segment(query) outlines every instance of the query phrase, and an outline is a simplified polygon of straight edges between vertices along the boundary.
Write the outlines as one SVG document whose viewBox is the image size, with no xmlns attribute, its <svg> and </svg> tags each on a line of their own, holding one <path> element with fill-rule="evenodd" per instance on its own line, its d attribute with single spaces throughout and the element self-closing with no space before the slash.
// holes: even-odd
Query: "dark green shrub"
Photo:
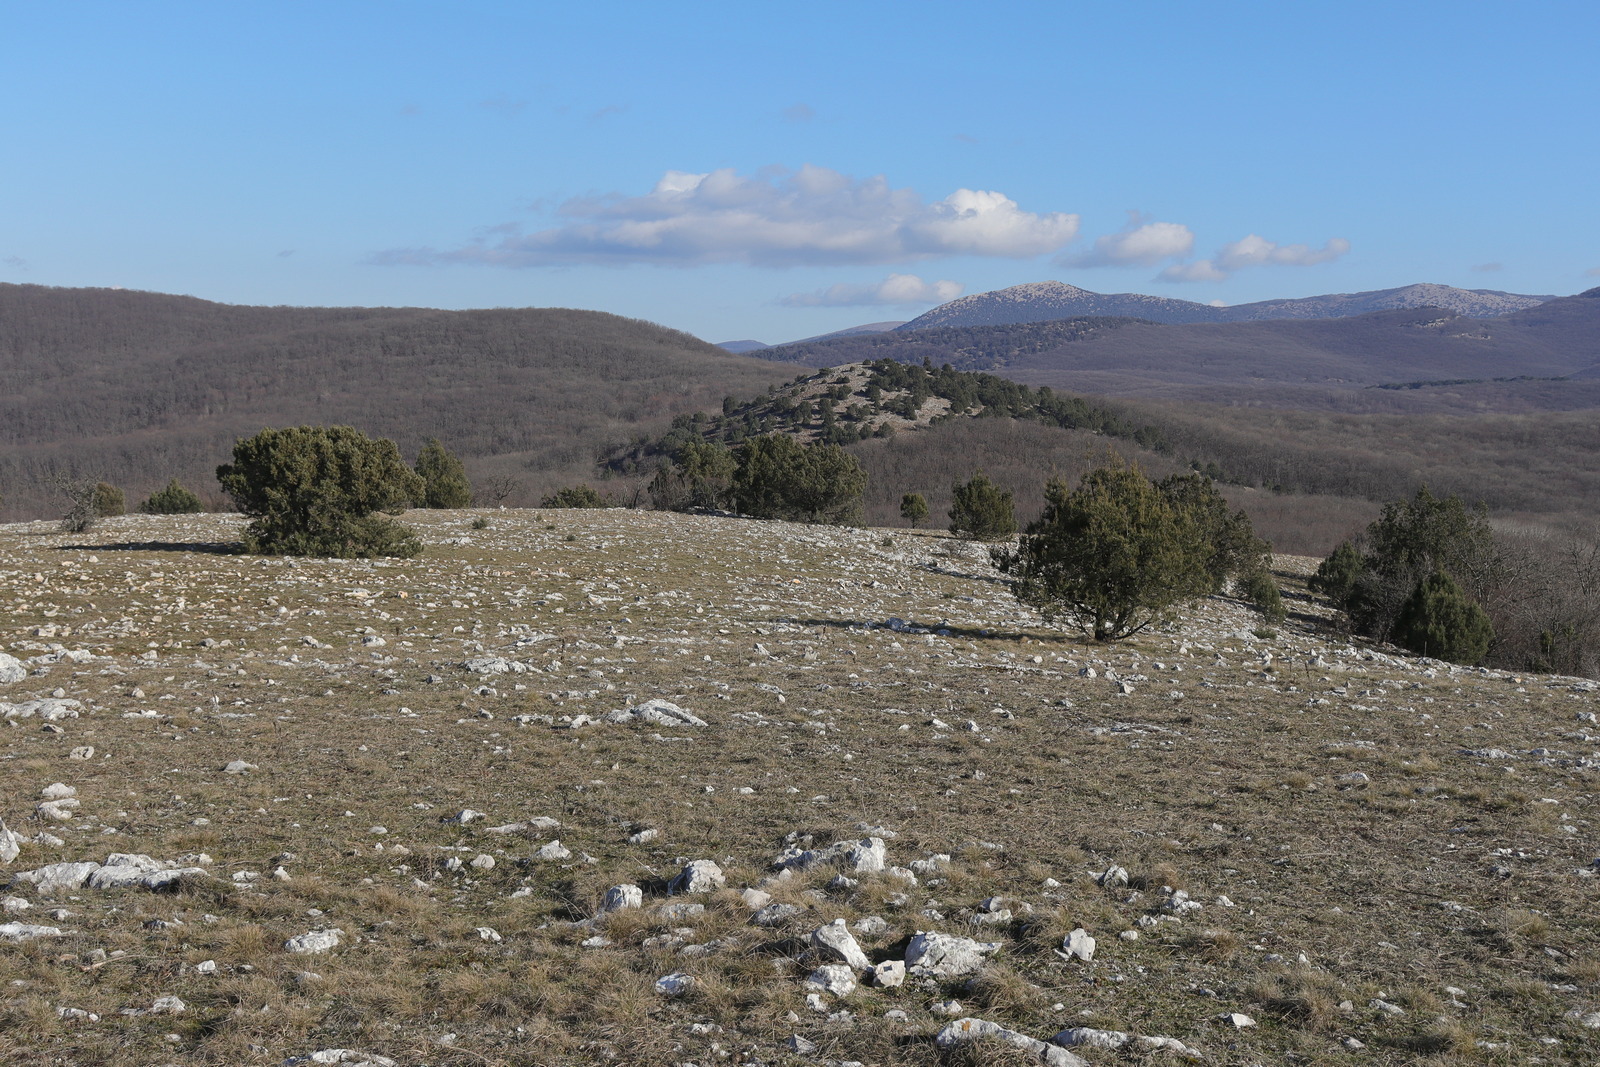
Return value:
<svg viewBox="0 0 1600 1067">
<path fill-rule="evenodd" d="M 1158 483 L 1158 489 L 1172 506 L 1185 513 L 1209 548 L 1206 567 L 1212 581 L 1212 592 L 1221 592 L 1231 578 L 1267 571 L 1270 564 L 1270 546 L 1255 535 L 1250 519 L 1243 511 L 1230 511 L 1228 503 L 1209 477 L 1199 473 L 1182 473 L 1169 476 Z"/>
<path fill-rule="evenodd" d="M 393 441 L 372 439 L 351 427 L 303 427 L 266 430 L 235 442 L 232 463 L 218 466 L 217 479 L 242 512 L 253 520 L 245 530 L 245 548 L 252 553 L 357 558 L 380 556 L 409 557 L 421 552 L 421 545 L 408 528 L 382 517 L 379 512 L 398 514 L 423 493 L 422 480 L 404 464 Z"/>
<path fill-rule="evenodd" d="M 1257 568 L 1248 572 L 1239 579 L 1239 588 L 1243 597 L 1259 610 L 1266 621 L 1273 623 L 1281 623 L 1286 617 L 1286 611 L 1284 607 L 1279 586 L 1269 571 L 1264 568 Z"/>
<path fill-rule="evenodd" d="M 950 532 L 964 538 L 989 542 L 1007 540 L 1017 532 L 1012 490 L 1003 490 L 980 471 L 967 482 L 952 486 L 952 504 L 949 512 Z"/>
<path fill-rule="evenodd" d="M 124 491 L 103 481 L 95 485 L 93 490 L 92 505 L 97 517 L 110 517 L 124 515 L 126 511 Z"/>
<path fill-rule="evenodd" d="M 917 528 L 929 516 L 929 508 L 924 497 L 918 493 L 908 493 L 903 495 L 900 507 L 900 514 L 902 518 L 909 522 L 913 529 Z"/>
<path fill-rule="evenodd" d="M 803 446 L 788 436 L 775 434 L 749 439 L 736 452 L 738 464 L 730 491 L 739 511 L 757 518 L 844 525 L 858 522 L 866 477 L 855 458 L 837 444 L 815 443 Z"/>
<path fill-rule="evenodd" d="M 617 506 L 610 496 L 602 496 L 597 490 L 585 484 L 570 487 L 565 487 L 543 498 L 540 503 L 540 508 L 609 508 Z"/>
<path fill-rule="evenodd" d="M 202 503 L 197 495 L 181 485 L 176 479 L 172 479 L 164 489 L 153 494 L 140 504 L 140 512 L 148 514 L 195 514 L 203 511 Z"/>
<path fill-rule="evenodd" d="M 1211 549 L 1189 517 L 1171 504 L 1138 468 L 1112 466 L 1090 471 L 1072 491 L 1061 480 L 1052 480 L 1046 488 L 1046 507 L 1041 517 L 1026 528 L 1016 550 L 996 549 L 990 553 L 1002 570 L 1014 577 L 1014 595 L 1050 619 L 1063 618 L 1097 641 L 1109 641 L 1136 634 L 1166 617 L 1173 606 L 1209 594 L 1212 582 L 1207 567 Z"/>
<path fill-rule="evenodd" d="M 414 502 L 417 506 L 432 509 L 455 509 L 468 507 L 472 500 L 473 492 L 462 462 L 436 439 L 431 438 L 426 441 L 417 458 L 415 470 L 423 485 L 421 497 Z"/>
<path fill-rule="evenodd" d="M 1486 614 L 1446 572 L 1436 571 L 1422 580 L 1403 604 L 1394 628 L 1394 641 L 1404 647 L 1419 654 L 1467 665 L 1477 664 L 1486 656 L 1493 640 L 1493 628 Z"/>
<path fill-rule="evenodd" d="M 721 509 L 732 505 L 731 488 L 738 464 L 734 452 L 723 444 L 690 438 L 678 447 L 676 461 L 670 465 L 659 468 L 648 489 L 653 507 L 659 510 L 686 511 L 697 509 Z"/>
</svg>

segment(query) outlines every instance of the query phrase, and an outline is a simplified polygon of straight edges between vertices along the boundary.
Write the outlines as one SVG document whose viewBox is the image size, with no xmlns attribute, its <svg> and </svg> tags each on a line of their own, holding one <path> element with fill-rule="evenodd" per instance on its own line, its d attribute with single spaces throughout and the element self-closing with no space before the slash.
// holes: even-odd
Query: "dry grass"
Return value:
<svg viewBox="0 0 1600 1067">
<path fill-rule="evenodd" d="M 1302 620 L 1263 640 L 1243 606 L 1215 599 L 1189 613 L 1183 627 L 1107 648 L 1080 644 L 1018 609 L 979 557 L 934 536 L 628 513 L 504 512 L 477 529 L 471 512 L 416 515 L 430 551 L 404 564 L 263 560 L 116 545 L 226 540 L 232 519 L 115 519 L 104 545 L 77 549 L 44 527 L 0 528 L 0 646 L 20 657 L 82 647 L 100 659 L 50 664 L 2 694 L 12 702 L 63 690 L 86 710 L 51 734 L 30 719 L 0 731 L 0 814 L 25 835 L 48 828 L 64 845 L 28 845 L 12 870 L 121 852 L 210 855 L 212 875 L 165 893 L 79 890 L 12 916 L 65 931 L 0 952 L 0 1062 L 263 1064 L 326 1047 L 366 1048 L 410 1063 L 785 1062 L 782 1043 L 798 1032 L 832 1058 L 884 1064 L 1006 1063 L 1012 1052 L 984 1048 L 941 1059 L 928 1039 L 946 1021 L 928 1008 L 944 999 L 1040 1038 L 1076 1024 L 1179 1037 L 1218 1063 L 1348 1062 L 1343 1037 L 1360 1038 L 1368 1064 L 1578 1057 L 1588 1033 L 1567 1017 L 1600 989 L 1600 926 L 1592 911 L 1593 743 L 1579 738 L 1596 697 L 1560 680 L 1439 670 L 1346 648 Z M 898 957 L 919 929 L 1000 942 L 982 974 L 805 1003 L 813 928 L 876 917 L 884 929 L 857 937 L 874 961 Z M 770 864 L 793 833 L 817 848 L 884 826 L 891 865 L 919 865 L 916 881 L 822 866 L 777 880 Z M 705 729 L 605 725 L 566 730 L 515 716 L 594 716 L 659 695 L 708 720 Z M 695 915 L 665 915 L 666 885 L 685 859 L 714 858 L 728 878 Z M 47 827 L 28 818 L 44 787 L 59 780 L 79 790 L 74 819 Z M 739 891 L 753 885 L 802 911 L 779 928 L 755 927 Z M 330 954 L 291 956 L 284 940 L 330 926 L 347 935 Z M 641 885 L 647 905 L 592 919 L 607 887 Z M 516 674 L 468 675 L 459 664 L 477 655 L 501 655 L 534 668 Z M 1056 950 L 1078 925 L 1100 941 L 1094 961 L 1063 960 Z M 654 981 L 677 970 L 698 979 L 686 997 L 663 998 Z M 190 1005 L 184 1016 L 125 1015 L 167 994 Z M 1258 1015 L 1256 1030 L 1223 1033 L 1213 1020 L 1227 1010 Z M 560 827 L 497 835 L 486 828 L 541 817 Z M 977 922 L 989 896 L 1014 913 L 1009 923 Z M 1203 905 L 1166 919 L 1169 888 Z M 558 837 L 572 856 L 543 862 L 533 852 Z M 1128 870 L 1130 885 L 1095 882 L 1111 866 Z M 1135 681 L 1129 696 L 1104 679 L 1107 669 Z M 97 1013 L 100 1023 L 59 1016 L 58 1007 Z M 487 816 L 464 825 L 448 819 L 467 807 Z M 935 632 L 882 627 L 893 616 Z M 1511 759 L 1463 756 L 1494 746 Z M 235 758 L 259 769 L 225 775 Z"/>
</svg>

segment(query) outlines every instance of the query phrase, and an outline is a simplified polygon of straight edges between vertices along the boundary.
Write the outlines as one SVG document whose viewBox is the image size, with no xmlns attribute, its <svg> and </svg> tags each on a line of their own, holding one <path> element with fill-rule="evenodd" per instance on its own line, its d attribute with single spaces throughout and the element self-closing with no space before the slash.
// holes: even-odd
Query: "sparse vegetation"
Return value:
<svg viewBox="0 0 1600 1067">
<path fill-rule="evenodd" d="M 1234 598 L 1202 597 L 1160 625 L 1114 645 L 1081 640 L 1017 607 L 975 546 L 939 536 L 616 510 L 549 514 L 508 509 L 467 539 L 464 513 L 412 513 L 427 556 L 401 561 L 248 559 L 194 549 L 238 540 L 245 520 L 233 515 L 124 518 L 112 547 L 24 526 L 0 528 L 0 647 L 37 660 L 3 700 L 35 700 L 59 687 L 83 706 L 63 731 L 0 730 L 0 811 L 27 840 L 3 874 L 122 852 L 206 867 L 173 894 L 81 888 L 69 900 L 10 886 L 32 908 L 4 919 L 59 927 L 60 935 L 8 946 L 0 1057 L 15 1063 L 241 1063 L 343 1048 L 444 1065 L 647 1063 L 785 1061 L 791 1034 L 818 1043 L 821 1057 L 902 1066 L 1004 1060 L 994 1048 L 943 1057 L 931 1046 L 941 1000 L 1041 1039 L 1069 1024 L 1176 1037 L 1211 1062 L 1508 1063 L 1524 1050 L 1554 1062 L 1584 1062 L 1600 944 L 1589 904 L 1593 770 L 1561 755 L 1594 694 L 1570 679 L 1430 665 L 1325 638 L 1326 606 L 1301 585 L 1314 560 L 1273 559 L 1295 613 L 1268 639 L 1249 636 L 1260 616 Z M 834 1022 L 806 1005 L 810 931 L 842 917 L 872 962 L 900 958 L 918 929 L 975 937 L 1001 946 L 975 974 L 820 998 Z M 777 878 L 778 853 L 874 835 L 917 880 L 824 864 Z M 705 728 L 579 722 L 657 695 L 703 717 Z M 80 805 L 40 843 L 25 815 L 58 780 L 75 786 Z M 717 860 L 726 888 L 667 896 L 685 857 Z M 286 952 L 286 939 L 326 926 L 345 931 L 341 945 L 311 957 Z M 756 925 L 746 887 L 801 909 L 776 927 Z M 598 914 L 607 888 L 639 885 L 644 907 Z M 1091 963 L 1056 954 L 1080 926 L 1100 943 Z M 1171 1060 L 1172 1052 L 1088 1050 L 1093 1062 Z M 656 992 L 656 978 L 681 970 L 698 983 L 680 999 Z M 523 671 L 484 675 L 461 665 L 480 656 L 519 662 Z M 92 651 L 94 659 L 53 660 L 51 644 Z M 163 996 L 182 998 L 182 1013 L 149 1013 Z M 1240 1031 L 1217 1018 L 1232 1011 L 1260 1021 Z M 571 855 L 539 858 L 556 837 Z"/>
</svg>

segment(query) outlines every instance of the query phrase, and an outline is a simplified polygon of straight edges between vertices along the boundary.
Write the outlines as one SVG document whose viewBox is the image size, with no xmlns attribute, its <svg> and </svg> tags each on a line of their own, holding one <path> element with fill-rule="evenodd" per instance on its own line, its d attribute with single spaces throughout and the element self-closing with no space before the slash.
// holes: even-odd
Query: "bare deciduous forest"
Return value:
<svg viewBox="0 0 1600 1067">
<path fill-rule="evenodd" d="M 754 393 L 794 371 L 723 352 L 682 332 L 602 313 L 561 309 L 509 309 L 457 312 L 422 309 L 243 308 L 157 293 L 0 285 L 0 359 L 7 387 L 0 395 L 0 487 L 6 520 L 53 514 L 59 508 L 48 487 L 52 474 L 71 473 L 116 484 L 137 500 L 177 477 L 215 508 L 223 506 L 213 475 L 236 439 L 268 426 L 350 424 L 371 435 L 393 438 L 410 458 L 428 437 L 436 437 L 465 460 L 476 484 L 500 483 L 506 504 L 531 504 L 552 485 L 591 477 L 596 450 L 613 441 L 664 428 L 675 413 L 715 405 L 726 392 Z"/>
</svg>

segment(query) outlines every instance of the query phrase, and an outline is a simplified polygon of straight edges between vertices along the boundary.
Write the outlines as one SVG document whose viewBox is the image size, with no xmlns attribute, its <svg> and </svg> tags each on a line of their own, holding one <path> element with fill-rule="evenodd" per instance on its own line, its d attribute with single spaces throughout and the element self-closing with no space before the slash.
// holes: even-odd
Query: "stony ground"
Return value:
<svg viewBox="0 0 1600 1067">
<path fill-rule="evenodd" d="M 0 857 L 0 1000 L 0 1062 L 8 1064 L 280 1064 L 321 1052 L 321 1061 L 414 1064 L 1022 1063 L 1587 1064 L 1600 1060 L 1600 947 L 1595 792 L 1600 775 L 1600 697 L 1593 682 L 1462 669 L 1349 646 L 1296 584 L 1306 561 L 1280 560 L 1293 613 L 1275 633 L 1230 599 L 1197 604 L 1169 629 L 1110 647 L 1087 645 L 1016 606 L 979 547 L 913 531 L 844 530 L 638 512 L 414 513 L 428 551 L 415 561 L 366 563 L 235 557 L 236 517 L 122 517 L 76 537 L 42 523 L 0 527 L 0 650 L 22 662 L 0 661 Z"/>
</svg>

